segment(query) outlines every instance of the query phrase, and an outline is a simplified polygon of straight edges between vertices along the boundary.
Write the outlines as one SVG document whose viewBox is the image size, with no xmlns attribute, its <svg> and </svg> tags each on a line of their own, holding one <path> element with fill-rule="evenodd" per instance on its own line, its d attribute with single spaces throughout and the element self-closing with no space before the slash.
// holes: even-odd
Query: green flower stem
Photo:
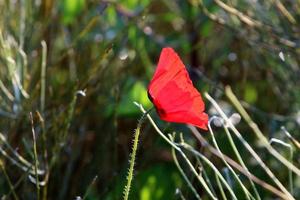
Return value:
<svg viewBox="0 0 300 200">
<path fill-rule="evenodd" d="M 141 121 L 140 121 L 135 131 L 134 136 L 133 142 L 132 151 L 130 158 L 130 166 L 128 172 L 127 179 L 127 183 L 124 189 L 124 200 L 128 200 L 130 189 L 131 188 L 131 184 L 133 177 L 135 161 L 139 138 L 141 125 L 142 124 Z"/>
</svg>

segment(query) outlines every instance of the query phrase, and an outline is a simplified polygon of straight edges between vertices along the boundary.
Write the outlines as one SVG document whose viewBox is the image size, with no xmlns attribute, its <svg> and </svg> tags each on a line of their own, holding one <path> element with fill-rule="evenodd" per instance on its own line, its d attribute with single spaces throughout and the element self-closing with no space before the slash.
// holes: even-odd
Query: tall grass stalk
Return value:
<svg viewBox="0 0 300 200">
<path fill-rule="evenodd" d="M 0 147 L 0 153 L 10 161 L 17 166 L 22 170 L 25 172 L 29 172 L 31 174 L 35 175 L 37 171 L 38 176 L 39 175 L 43 175 L 44 174 L 44 170 L 39 169 L 38 168 L 36 172 L 35 169 L 32 164 L 14 150 L 8 142 L 2 133 L 0 133 L 0 141 L 6 146 L 8 150 L 12 152 L 13 156 L 12 156 L 6 151 Z M 16 159 L 14 158 L 15 156 L 16 158 Z"/>
<path fill-rule="evenodd" d="M 85 200 L 88 196 L 90 192 L 92 187 L 96 182 L 98 178 L 98 176 L 96 175 L 91 182 L 88 187 L 84 195 L 83 196 L 82 200 Z"/>
<path fill-rule="evenodd" d="M 201 175 L 200 177 L 194 167 L 190 161 L 181 149 L 177 146 L 170 140 L 165 136 L 157 126 L 149 114 L 147 114 L 146 113 L 145 109 L 139 104 L 136 105 L 140 108 L 140 109 L 147 117 L 150 122 L 159 135 L 169 144 L 177 151 L 179 152 L 186 162 L 191 170 L 203 187 L 207 193 L 212 199 L 216 200 L 218 198 L 216 197 L 215 197 L 205 181 Z"/>
<path fill-rule="evenodd" d="M 180 165 L 177 158 L 176 153 L 174 148 L 172 148 L 172 156 L 176 166 L 177 166 L 177 168 L 182 176 L 186 182 L 188 186 L 191 190 L 196 198 L 196 199 L 201 200 L 201 198 L 197 192 L 195 188 L 189 180 L 187 176 Z M 171 141 L 174 142 L 173 139 L 174 141 L 174 137 L 175 136 L 171 137 Z"/>
<path fill-rule="evenodd" d="M 189 144 L 185 143 L 179 145 L 193 153 L 194 155 L 198 157 L 206 163 L 216 174 L 222 183 L 224 185 L 231 195 L 232 199 L 237 200 L 237 198 L 234 192 L 221 173 L 213 163 L 207 159 L 204 155 L 197 151 L 192 148 Z"/>
<path fill-rule="evenodd" d="M 216 173 L 215 172 L 215 177 L 217 184 L 218 187 L 220 191 L 221 195 L 223 199 L 223 200 L 227 200 L 227 199 L 224 189 L 220 180 L 220 179 Z"/>
<path fill-rule="evenodd" d="M 228 139 L 229 139 L 230 144 L 238 160 L 241 165 L 245 170 L 248 174 L 250 174 L 248 169 L 242 158 L 242 157 L 239 152 L 237 148 L 229 131 L 227 127 L 225 126 L 227 125 L 223 125 L 224 129 Z M 262 199 L 261 198 L 254 183 L 251 178 L 248 177 L 250 176 L 247 176 L 250 182 L 252 188 L 256 196 L 256 199 L 258 200 Z"/>
<path fill-rule="evenodd" d="M 35 182 L 36 189 L 36 193 L 37 197 L 36 195 L 37 200 L 41 199 L 40 198 L 40 188 L 39 177 L 37 172 L 38 166 L 38 158 L 37 149 L 36 138 L 36 134 L 34 129 L 34 125 L 32 113 L 30 111 L 30 117 L 32 129 L 33 143 L 33 151 L 35 167 L 35 172 L 36 184 Z"/>
<path fill-rule="evenodd" d="M 278 144 L 286 148 L 288 148 L 289 152 L 289 156 L 290 162 L 293 162 L 293 155 L 294 150 L 291 144 L 286 143 L 281 140 L 275 138 L 271 138 L 270 143 L 271 144 Z M 294 188 L 293 183 L 293 174 L 292 170 L 288 168 L 289 176 L 289 181 L 290 191 L 292 195 L 294 193 L 293 188 Z"/>
<path fill-rule="evenodd" d="M 246 141 L 235 127 L 228 118 L 216 102 L 208 93 L 205 93 L 205 97 L 211 102 L 218 112 L 235 134 L 245 147 L 248 150 L 258 163 L 265 171 L 274 182 L 281 190 L 283 192 L 287 195 L 288 199 L 292 199 L 294 200 L 294 198 L 281 182 L 278 179 L 275 175 L 267 166 L 260 157 L 254 150 L 247 141 Z M 300 170 L 297 168 L 284 158 L 286 161 L 285 163 L 288 162 L 288 165 L 292 165 L 293 166 L 293 170 L 294 169 Z M 258 138 L 260 138 L 262 137 L 264 143 L 266 139 L 263 135 Z M 283 158 L 280 154 L 276 151 L 275 155 L 279 154 L 281 158 L 282 157 Z M 275 150 L 272 148 L 273 154 Z M 266 145 L 270 146 L 268 142 L 267 143 Z"/>
<path fill-rule="evenodd" d="M 13 195 L 14 199 L 17 200 L 19 199 L 15 191 L 15 189 L 6 171 L 3 163 L 1 159 L 0 161 L 0 167 L 5 177 L 5 179 L 6 179 L 10 189 L 10 191 Z"/>
<path fill-rule="evenodd" d="M 82 94 L 75 90 L 73 91 L 75 91 L 72 99 L 69 105 L 68 106 L 66 117 L 66 118 L 63 123 L 63 128 L 59 136 L 58 134 L 57 140 L 55 144 L 52 149 L 52 153 L 53 155 L 49 164 L 49 170 L 56 164 L 58 156 L 59 156 L 61 150 L 64 145 L 65 144 L 69 129 L 71 125 L 72 120 L 74 115 L 74 112 L 77 100 L 77 95 L 82 95 Z"/>
<path fill-rule="evenodd" d="M 200 133 L 195 127 L 188 125 L 188 127 L 191 131 L 192 133 L 202 145 L 206 147 L 211 153 L 220 158 L 221 158 L 221 156 L 233 167 L 240 172 L 265 189 L 271 192 L 275 195 L 283 199 L 288 199 L 288 197 L 282 192 L 273 186 L 266 182 L 260 179 L 254 175 L 249 172 L 245 171 L 245 169 L 236 162 L 226 155 L 222 153 L 224 155 L 221 155 L 219 151 L 209 144 L 208 142 Z M 193 150 L 196 152 L 198 151 Z"/>
<path fill-rule="evenodd" d="M 46 69 L 47 51 L 47 45 L 45 41 L 44 40 L 41 42 L 42 48 L 42 56 L 41 73 L 41 86 L 40 103 L 40 112 L 41 112 L 43 117 L 45 117 L 44 115 L 45 103 L 45 99 L 46 81 Z"/>
<path fill-rule="evenodd" d="M 241 115 L 245 120 L 259 139 L 264 145 L 267 150 L 277 159 L 283 164 L 287 167 L 291 169 L 298 176 L 300 176 L 300 169 L 298 168 L 289 161 L 284 157 L 270 145 L 268 141 L 257 125 L 251 118 L 232 91 L 230 87 L 228 85 L 225 89 L 225 94 L 236 108 Z M 228 121 L 226 116 L 218 106 L 216 108 L 219 112 L 222 117 L 227 121 Z M 230 123 L 229 122 L 229 127 L 238 135 L 240 135 L 237 129 Z M 208 99 L 212 99 L 207 93 L 207 95 Z M 212 104 L 216 105 L 216 101 Z"/>
<path fill-rule="evenodd" d="M 44 179 L 45 185 L 43 187 L 42 195 L 42 199 L 45 200 L 47 199 L 48 186 L 48 182 L 50 173 L 49 168 L 48 158 L 47 141 L 46 130 L 45 125 L 45 121 L 44 119 L 38 111 L 36 113 L 38 117 L 41 126 L 42 132 L 42 141 L 43 155 L 45 167 L 45 174 Z"/>
<path fill-rule="evenodd" d="M 226 166 L 230 171 L 241 187 L 244 193 L 245 193 L 246 199 L 250 200 L 251 196 L 252 196 L 250 192 L 248 190 L 244 185 L 237 174 L 235 172 L 232 168 L 226 161 L 223 156 L 221 158 L 224 163 Z M 215 138 L 214 133 L 212 130 L 211 125 L 212 120 L 214 120 L 214 117 L 212 117 L 209 121 L 208 126 L 209 132 L 211 135 L 213 142 L 214 145 L 217 150 L 221 153 L 221 151 Z"/>
</svg>

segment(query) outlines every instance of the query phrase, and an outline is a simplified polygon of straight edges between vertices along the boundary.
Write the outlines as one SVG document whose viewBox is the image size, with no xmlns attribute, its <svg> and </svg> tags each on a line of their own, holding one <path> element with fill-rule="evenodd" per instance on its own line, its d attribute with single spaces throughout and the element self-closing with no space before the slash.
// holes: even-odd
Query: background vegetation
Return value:
<svg viewBox="0 0 300 200">
<path fill-rule="evenodd" d="M 224 95 L 224 86 L 229 85 L 268 139 L 275 138 L 288 142 L 280 127 L 284 126 L 295 138 L 299 138 L 300 114 L 300 1 L 284 0 L 257 1 L 253 0 L 179 0 L 175 1 L 161 0 L 131 0 L 109 1 L 77 0 L 0 0 L 0 148 L 0 193 L 3 199 L 75 199 L 80 197 L 88 199 L 121 199 L 125 183 L 133 133 L 142 112 L 131 102 L 136 101 L 149 109 L 152 105 L 147 98 L 146 87 L 153 74 L 161 48 L 171 46 L 178 52 L 189 70 L 195 85 L 202 93 L 206 91 L 220 104 L 226 114 L 236 113 Z M 130 199 L 180 199 L 182 195 L 189 199 L 195 198 L 173 162 L 170 146 L 157 135 L 151 125 L 146 121 L 141 130 L 136 169 Z M 241 133 L 278 176 L 288 188 L 288 171 L 262 148 L 249 127 L 243 120 L 237 127 Z M 198 150 L 200 146 L 184 125 L 162 123 L 152 111 L 155 122 L 166 132 L 183 132 L 185 140 Z M 264 180 L 269 180 L 243 148 L 239 148 L 240 152 L 252 173 Z M 232 155 L 223 129 L 215 128 L 215 135 L 223 152 Z M 221 170 L 226 168 L 222 162 L 203 147 L 201 151 Z M 262 199 L 274 199 L 274 195 L 259 188 Z M 299 178 L 294 178 L 294 196 L 299 198 Z M 208 114 L 212 116 L 217 113 L 206 99 Z M 196 182 L 195 187 L 204 199 L 209 197 Z M 288 158 L 289 151 L 277 145 L 278 152 Z M 45 170 L 38 178 L 31 164 Z M 299 156 L 294 151 L 294 164 L 299 165 Z M 203 137 L 211 139 L 208 133 L 202 132 Z M 193 180 L 193 174 L 187 171 L 187 176 Z M 208 177 L 213 173 L 208 170 Z"/>
</svg>

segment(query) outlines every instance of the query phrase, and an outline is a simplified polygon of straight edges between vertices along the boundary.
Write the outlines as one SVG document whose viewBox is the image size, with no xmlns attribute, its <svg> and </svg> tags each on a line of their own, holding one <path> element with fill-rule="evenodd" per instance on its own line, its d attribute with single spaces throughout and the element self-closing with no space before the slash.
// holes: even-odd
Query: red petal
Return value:
<svg viewBox="0 0 300 200">
<path fill-rule="evenodd" d="M 151 81 L 148 89 L 148 93 L 161 119 L 166 121 L 191 124 L 200 128 L 207 130 L 208 117 L 206 113 L 204 113 L 204 108 L 205 106 L 200 94 L 194 87 L 191 81 L 184 65 L 178 56 L 172 48 L 164 48 L 161 53 L 156 71 Z"/>
<path fill-rule="evenodd" d="M 154 76 L 150 83 L 149 88 L 150 93 L 154 95 L 155 96 L 165 84 L 169 81 L 179 72 L 183 69 L 185 69 L 184 65 L 177 54 L 176 53 L 172 48 L 163 48 L 159 60 Z"/>
</svg>

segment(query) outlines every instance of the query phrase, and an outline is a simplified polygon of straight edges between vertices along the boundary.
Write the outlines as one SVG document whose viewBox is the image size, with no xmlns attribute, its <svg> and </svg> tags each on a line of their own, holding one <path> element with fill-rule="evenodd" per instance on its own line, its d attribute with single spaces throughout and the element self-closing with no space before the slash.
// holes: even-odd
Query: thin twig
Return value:
<svg viewBox="0 0 300 200">
<path fill-rule="evenodd" d="M 298 176 L 300 176 L 300 169 L 299 169 L 284 157 L 279 153 L 271 146 L 266 138 L 262 132 L 257 125 L 251 118 L 246 111 L 239 102 L 237 98 L 233 93 L 230 87 L 228 85 L 225 89 L 225 94 L 236 108 L 241 115 L 259 139 L 264 145 L 269 152 L 284 165 L 292 170 Z M 234 131 L 234 132 L 238 132 L 234 126 L 229 124 L 230 126 Z M 222 116 L 223 117 L 227 118 L 225 114 L 221 111 L 223 113 Z M 212 99 L 211 96 L 210 99 Z M 216 104 L 217 103 L 213 104 L 216 105 Z"/>
</svg>

